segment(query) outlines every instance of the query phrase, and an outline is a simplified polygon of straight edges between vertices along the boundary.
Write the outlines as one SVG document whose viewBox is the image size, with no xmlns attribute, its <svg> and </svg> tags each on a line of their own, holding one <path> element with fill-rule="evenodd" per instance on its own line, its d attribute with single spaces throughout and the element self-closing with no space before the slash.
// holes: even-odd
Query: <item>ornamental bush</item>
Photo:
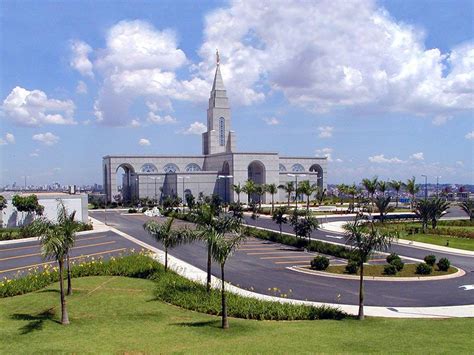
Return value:
<svg viewBox="0 0 474 355">
<path fill-rule="evenodd" d="M 424 257 L 424 259 L 425 263 L 431 266 L 434 266 L 436 262 L 436 256 L 434 255 L 428 255 Z"/>
<path fill-rule="evenodd" d="M 392 265 L 397 269 L 395 270 L 400 271 L 404 268 L 404 264 L 400 258 L 396 259 L 395 259 L 389 264 Z"/>
<path fill-rule="evenodd" d="M 432 270 L 432 267 L 426 263 L 418 263 L 416 267 L 416 274 L 424 275 L 428 275 L 431 274 Z"/>
<path fill-rule="evenodd" d="M 438 261 L 437 265 L 439 270 L 442 271 L 448 271 L 450 267 L 450 261 L 446 258 L 442 258 Z"/>
<path fill-rule="evenodd" d="M 389 265 L 385 265 L 384 270 L 384 274 L 389 275 L 395 275 L 397 272 L 398 271 L 395 265 L 391 264 L 387 264 Z"/>
<path fill-rule="evenodd" d="M 326 270 L 328 267 L 330 263 L 329 259 L 327 257 L 323 256 L 316 256 L 311 262 L 311 268 L 315 270 Z"/>
<path fill-rule="evenodd" d="M 359 268 L 359 266 L 357 262 L 353 261 L 349 261 L 345 268 L 346 272 L 350 274 L 356 274 Z"/>
<path fill-rule="evenodd" d="M 387 263 L 391 264 L 392 262 L 392 261 L 396 260 L 400 260 L 400 256 L 399 255 L 395 253 L 392 253 L 386 257 L 386 259 Z"/>
</svg>

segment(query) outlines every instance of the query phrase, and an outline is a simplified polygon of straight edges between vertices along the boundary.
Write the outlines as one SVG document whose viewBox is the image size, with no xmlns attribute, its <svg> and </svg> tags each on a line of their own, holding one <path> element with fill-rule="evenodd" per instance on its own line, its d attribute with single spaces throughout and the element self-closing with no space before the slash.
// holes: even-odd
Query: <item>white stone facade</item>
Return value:
<svg viewBox="0 0 474 355">
<path fill-rule="evenodd" d="M 280 157 L 278 153 L 237 152 L 235 134 L 231 129 L 231 111 L 218 63 L 210 96 L 207 114 L 207 129 L 202 138 L 203 155 L 191 156 L 167 156 L 163 155 L 135 156 L 107 155 L 103 159 L 104 188 L 109 202 L 118 194 L 117 173 L 119 168 L 124 168 L 122 197 L 127 201 L 145 197 L 160 199 L 168 195 L 176 195 L 183 197 L 189 192 L 197 197 L 201 192 L 205 195 L 218 194 L 226 202 L 236 201 L 237 197 L 230 188 L 232 184 L 244 184 L 249 179 L 258 183 L 279 185 L 298 178 L 298 181 L 308 180 L 321 186 L 326 187 L 327 169 L 327 157 Z M 276 201 L 286 201 L 286 194 L 282 191 L 276 195 Z M 264 201 L 270 201 L 270 196 L 265 196 Z M 232 176 L 226 178 L 221 176 Z"/>
</svg>

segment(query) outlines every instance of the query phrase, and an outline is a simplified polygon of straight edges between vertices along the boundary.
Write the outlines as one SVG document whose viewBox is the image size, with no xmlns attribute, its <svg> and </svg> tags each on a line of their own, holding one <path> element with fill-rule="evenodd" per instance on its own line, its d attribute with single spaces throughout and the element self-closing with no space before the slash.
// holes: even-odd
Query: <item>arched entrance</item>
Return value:
<svg viewBox="0 0 474 355">
<path fill-rule="evenodd" d="M 323 175 L 323 171 L 322 167 L 318 164 L 314 164 L 310 167 L 309 171 L 315 173 L 313 172 L 317 173 L 317 185 L 322 188 L 324 186 Z"/>
<path fill-rule="evenodd" d="M 264 164 L 260 161 L 253 161 L 249 164 L 248 169 L 248 180 L 254 181 L 253 182 L 257 185 L 264 185 L 266 181 L 265 177 L 266 177 Z M 258 201 L 260 196 L 256 195 L 252 196 L 253 201 Z M 261 202 L 265 202 L 265 194 L 263 194 Z"/>
<path fill-rule="evenodd" d="M 134 169 L 130 164 L 125 163 L 118 166 L 116 172 L 116 182 L 117 190 L 112 192 L 112 202 L 119 202 L 120 200 L 126 203 L 131 203 L 135 195 L 134 191 L 134 187 L 137 184 L 132 180 L 136 177 Z"/>
</svg>

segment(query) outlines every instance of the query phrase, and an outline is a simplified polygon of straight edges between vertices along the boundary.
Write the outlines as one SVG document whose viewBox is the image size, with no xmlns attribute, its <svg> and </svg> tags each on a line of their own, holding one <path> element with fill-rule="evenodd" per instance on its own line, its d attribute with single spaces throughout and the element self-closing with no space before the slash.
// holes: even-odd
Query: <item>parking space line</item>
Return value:
<svg viewBox="0 0 474 355">
<path fill-rule="evenodd" d="M 283 251 L 265 252 L 247 253 L 245 254 L 250 255 L 260 255 L 277 254 L 281 254 L 298 253 L 302 253 L 302 251 L 296 250 L 294 251 Z"/>
<path fill-rule="evenodd" d="M 128 248 L 121 248 L 117 249 L 111 250 L 90 254 L 87 254 L 74 257 L 71 257 L 70 260 L 73 260 L 83 258 L 110 253 L 126 250 Z M 14 271 L 18 270 L 31 268 L 33 267 L 45 265 L 55 263 L 55 261 L 50 261 L 48 262 L 40 263 L 31 265 L 13 268 L 12 269 L 0 270 L 0 274 L 3 273 Z"/>
<path fill-rule="evenodd" d="M 278 250 L 279 248 L 272 247 L 270 248 L 241 248 L 237 250 L 246 251 L 255 251 L 272 250 Z"/>
<path fill-rule="evenodd" d="M 300 256 L 274 256 L 264 257 L 260 257 L 260 259 L 283 259 L 300 258 L 309 258 L 311 259 L 315 257 L 315 256 L 302 255 Z"/>
<path fill-rule="evenodd" d="M 0 258 L 0 261 L 2 261 L 14 259 L 26 258 L 27 257 L 41 255 L 42 253 L 40 252 L 38 253 L 34 253 L 26 254 L 15 256 L 8 257 L 4 258 Z M 106 245 L 116 243 L 115 241 L 108 241 L 110 242 L 99 243 L 86 245 L 74 247 L 70 249 L 78 249 L 95 246 Z"/>
<path fill-rule="evenodd" d="M 276 261 L 273 263 L 278 264 L 300 264 L 303 262 L 300 260 L 295 260 L 293 261 L 284 261 L 278 262 Z M 308 259 L 308 263 L 303 265 L 309 265 L 307 264 L 311 261 L 309 260 Z"/>
</svg>

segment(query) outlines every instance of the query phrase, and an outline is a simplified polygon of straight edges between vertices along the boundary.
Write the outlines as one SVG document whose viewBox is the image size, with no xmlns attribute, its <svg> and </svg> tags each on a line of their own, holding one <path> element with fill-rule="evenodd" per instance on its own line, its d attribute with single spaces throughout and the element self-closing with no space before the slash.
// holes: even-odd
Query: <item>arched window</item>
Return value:
<svg viewBox="0 0 474 355">
<path fill-rule="evenodd" d="M 279 164 L 279 171 L 281 172 L 285 172 L 287 171 L 286 167 L 282 164 Z"/>
<path fill-rule="evenodd" d="M 303 166 L 301 164 L 297 163 L 292 166 L 292 172 L 304 172 L 305 170 Z"/>
<path fill-rule="evenodd" d="M 164 172 L 167 173 L 175 173 L 179 171 L 179 169 L 176 164 L 171 163 L 164 165 Z"/>
<path fill-rule="evenodd" d="M 201 170 L 200 166 L 194 163 L 191 163 L 187 165 L 185 169 L 187 173 L 188 172 L 201 171 Z"/>
<path fill-rule="evenodd" d="M 219 117 L 219 140 L 220 146 L 224 146 L 225 144 L 225 120 L 222 116 L 220 119 Z"/>
<path fill-rule="evenodd" d="M 157 171 L 157 170 L 156 166 L 150 163 L 146 163 L 140 168 L 140 172 L 143 173 L 156 173 Z"/>
</svg>

